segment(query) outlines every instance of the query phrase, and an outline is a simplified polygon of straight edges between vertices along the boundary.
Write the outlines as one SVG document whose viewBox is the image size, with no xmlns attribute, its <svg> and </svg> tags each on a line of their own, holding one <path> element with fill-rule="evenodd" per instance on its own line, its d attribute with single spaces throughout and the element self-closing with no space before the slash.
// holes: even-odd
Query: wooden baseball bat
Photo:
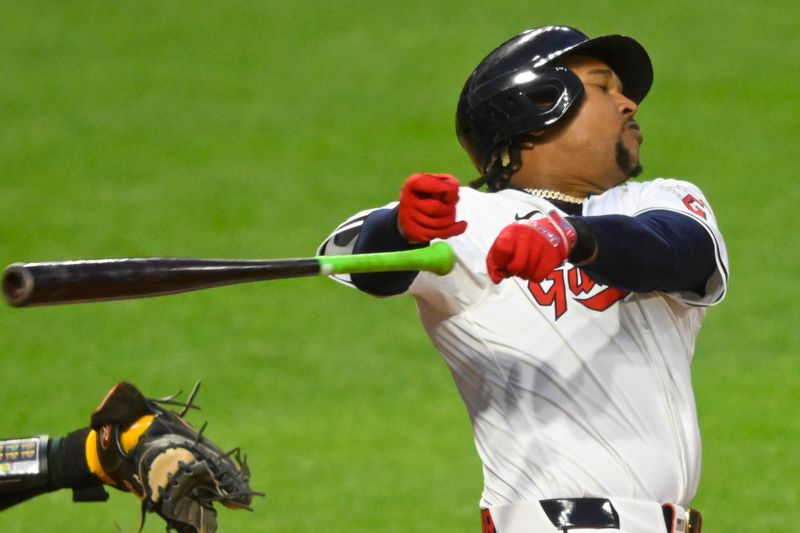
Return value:
<svg viewBox="0 0 800 533">
<path fill-rule="evenodd" d="M 452 270 L 456 257 L 448 244 L 440 241 L 427 247 L 408 251 L 287 259 L 255 260 L 237 260 L 186 258 L 126 258 L 27 263 L 15 263 L 5 268 L 2 283 L 4 297 L 11 306 L 19 307 L 138 298 L 192 291 L 226 285 L 257 281 L 320 275 L 423 270 L 443 275 Z"/>
</svg>

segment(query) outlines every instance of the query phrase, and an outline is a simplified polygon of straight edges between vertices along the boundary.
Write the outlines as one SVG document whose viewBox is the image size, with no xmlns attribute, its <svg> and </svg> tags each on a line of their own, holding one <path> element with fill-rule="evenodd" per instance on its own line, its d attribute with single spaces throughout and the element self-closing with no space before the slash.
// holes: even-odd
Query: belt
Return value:
<svg viewBox="0 0 800 533">
<path fill-rule="evenodd" d="M 620 521 L 619 514 L 610 500 L 602 498 L 563 498 L 538 501 L 541 507 L 554 527 L 563 532 L 567 532 L 573 529 L 589 528 L 594 529 L 620 529 Z M 666 533 L 700 533 L 702 525 L 702 516 L 699 511 L 692 509 L 686 511 L 672 504 L 663 504 L 662 509 Z M 489 509 L 482 509 L 481 513 L 482 529 L 483 533 L 504 533 L 496 529 Z"/>
</svg>

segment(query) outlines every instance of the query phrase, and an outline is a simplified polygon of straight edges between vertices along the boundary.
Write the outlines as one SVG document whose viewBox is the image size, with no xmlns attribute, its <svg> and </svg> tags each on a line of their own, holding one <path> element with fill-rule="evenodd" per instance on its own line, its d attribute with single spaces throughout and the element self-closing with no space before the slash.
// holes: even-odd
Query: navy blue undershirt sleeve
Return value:
<svg viewBox="0 0 800 533">
<path fill-rule="evenodd" d="M 353 254 L 399 251 L 425 247 L 427 243 L 414 244 L 408 243 L 400 233 L 397 224 L 397 208 L 387 209 L 375 210 L 365 219 L 362 226 L 353 250 Z M 377 296 L 389 296 L 404 293 L 419 273 L 419 271 L 395 272 L 360 274 L 351 274 L 351 280 L 358 289 Z"/>
<path fill-rule="evenodd" d="M 716 269 L 715 245 L 710 235 L 699 222 L 686 215 L 665 210 L 654 210 L 633 217 L 618 215 L 608 215 L 581 217 L 589 226 L 594 234 L 597 244 L 597 257 L 591 264 L 580 267 L 596 281 L 606 285 L 637 292 L 647 292 L 657 290 L 666 292 L 691 291 L 703 297 L 707 282 Z"/>
<path fill-rule="evenodd" d="M 598 253 L 593 263 L 580 267 L 596 281 L 605 285 L 638 292 L 663 291 L 691 291 L 701 296 L 705 294 L 706 283 L 716 269 L 715 246 L 711 237 L 699 222 L 686 215 L 664 210 L 654 210 L 633 217 L 621 215 L 609 215 L 578 217 L 590 228 L 596 241 Z M 404 250 L 423 247 L 428 244 L 409 244 L 397 229 L 397 208 L 376 210 L 365 219 L 352 253 L 368 253 Z M 418 275 L 418 271 L 388 273 L 353 274 L 350 279 L 359 290 L 378 296 L 389 296 L 405 292 Z"/>
</svg>

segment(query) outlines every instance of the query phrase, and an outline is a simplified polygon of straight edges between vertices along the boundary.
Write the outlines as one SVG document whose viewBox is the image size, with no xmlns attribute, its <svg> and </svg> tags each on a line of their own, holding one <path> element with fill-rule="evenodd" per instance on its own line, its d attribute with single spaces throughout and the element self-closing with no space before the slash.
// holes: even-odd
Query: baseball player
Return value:
<svg viewBox="0 0 800 533">
<path fill-rule="evenodd" d="M 483 466 L 484 487 L 481 500 L 483 531 L 505 533 L 611 530 L 633 533 L 699 533 L 702 524 L 699 512 L 689 508 L 698 485 L 700 470 L 700 438 L 690 372 L 695 340 L 707 308 L 721 301 L 726 291 L 728 265 L 726 249 L 708 201 L 695 184 L 674 179 L 628 182 L 640 173 L 641 131 L 635 116 L 654 78 L 648 54 L 636 40 L 618 34 L 592 38 L 571 27 L 551 26 L 527 30 L 497 47 L 472 72 L 462 90 L 456 113 L 457 137 L 481 174 L 467 189 L 447 174 L 414 174 L 403 184 L 399 202 L 357 214 L 339 226 L 320 248 L 320 254 L 376 252 L 422 247 L 445 238 L 458 255 L 453 272 L 441 277 L 424 271 L 338 276 L 337 280 L 377 296 L 409 294 L 415 297 L 423 326 L 450 369 L 470 417 L 475 444 Z"/>
</svg>

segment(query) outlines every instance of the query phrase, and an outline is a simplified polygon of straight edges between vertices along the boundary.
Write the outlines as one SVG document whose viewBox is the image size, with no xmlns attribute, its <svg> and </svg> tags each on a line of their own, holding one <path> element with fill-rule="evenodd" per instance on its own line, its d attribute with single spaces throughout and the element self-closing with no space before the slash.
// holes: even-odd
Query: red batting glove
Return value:
<svg viewBox="0 0 800 533">
<path fill-rule="evenodd" d="M 511 224 L 502 229 L 489 250 L 487 257 L 487 271 L 492 281 L 496 284 L 508 277 L 515 276 L 531 281 L 540 282 L 553 270 L 562 264 L 569 256 L 577 239 L 575 228 L 555 211 L 550 211 L 547 215 L 537 219 L 526 220 Z"/>
<path fill-rule="evenodd" d="M 398 213 L 398 224 L 401 232 L 407 241 L 411 243 L 429 242 L 435 238 L 445 239 L 463 233 L 468 225 L 466 221 L 456 221 L 456 206 L 459 196 L 459 182 L 452 176 L 445 174 L 432 174 L 418 173 L 410 176 L 405 182 L 401 192 Z"/>
</svg>

